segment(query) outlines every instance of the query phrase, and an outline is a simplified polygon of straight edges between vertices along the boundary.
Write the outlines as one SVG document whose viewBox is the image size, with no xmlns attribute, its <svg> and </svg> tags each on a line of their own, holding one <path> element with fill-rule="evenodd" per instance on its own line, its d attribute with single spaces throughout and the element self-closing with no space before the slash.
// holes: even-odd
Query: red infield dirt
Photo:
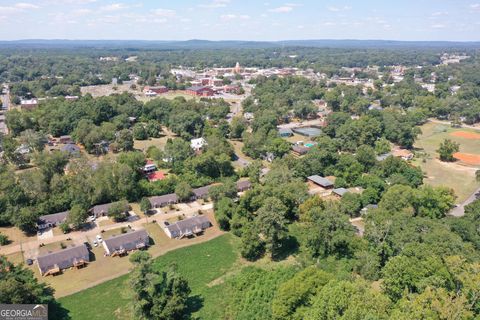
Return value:
<svg viewBox="0 0 480 320">
<path fill-rule="evenodd" d="M 450 134 L 452 135 L 452 136 L 464 138 L 469 139 L 480 139 L 480 134 L 471 132 L 463 131 L 456 131 Z"/>
<path fill-rule="evenodd" d="M 453 155 L 454 157 L 455 158 L 465 163 L 465 164 L 476 165 L 480 165 L 480 155 L 464 153 L 463 153 L 458 152 Z"/>
</svg>

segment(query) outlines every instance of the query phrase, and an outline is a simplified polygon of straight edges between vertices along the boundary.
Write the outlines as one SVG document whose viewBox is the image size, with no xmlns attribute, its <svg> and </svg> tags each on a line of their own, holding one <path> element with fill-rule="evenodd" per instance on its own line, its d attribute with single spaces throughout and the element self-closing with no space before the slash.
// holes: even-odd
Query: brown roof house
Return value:
<svg viewBox="0 0 480 320">
<path fill-rule="evenodd" d="M 63 211 L 65 212 L 61 212 L 47 215 L 40 216 L 37 221 L 37 228 L 38 230 L 42 230 L 55 227 L 66 221 L 66 220 L 68 216 L 68 211 Z"/>
<path fill-rule="evenodd" d="M 113 256 L 120 256 L 125 255 L 128 251 L 143 249 L 149 246 L 150 240 L 148 233 L 143 229 L 123 234 L 114 236 L 110 238 L 103 241 L 103 245 L 106 255 Z"/>
<path fill-rule="evenodd" d="M 180 239 L 186 236 L 189 236 L 203 232 L 206 229 L 212 226 L 211 222 L 210 222 L 206 216 L 201 215 L 193 217 L 187 219 L 176 222 L 176 223 L 165 226 L 164 229 L 165 233 L 171 238 L 176 238 Z"/>
<path fill-rule="evenodd" d="M 85 244 L 80 245 L 64 249 L 60 251 L 55 252 L 46 254 L 37 258 L 37 262 L 40 272 L 43 276 L 60 274 L 61 270 L 66 269 L 71 267 L 75 267 L 79 268 L 85 266 L 90 260 L 89 251 Z"/>
<path fill-rule="evenodd" d="M 248 180 L 240 180 L 242 181 L 237 181 L 236 186 L 237 184 L 237 191 L 240 192 L 242 192 L 251 189 L 252 185 L 250 181 Z"/>
</svg>

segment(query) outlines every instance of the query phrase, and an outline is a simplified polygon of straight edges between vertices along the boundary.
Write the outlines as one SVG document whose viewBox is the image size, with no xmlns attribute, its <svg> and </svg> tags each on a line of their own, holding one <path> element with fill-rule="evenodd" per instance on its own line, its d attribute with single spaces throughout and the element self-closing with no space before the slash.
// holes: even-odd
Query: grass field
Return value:
<svg viewBox="0 0 480 320">
<path fill-rule="evenodd" d="M 475 171 L 479 168 L 467 166 L 464 166 L 458 163 L 447 163 L 441 162 L 438 158 L 437 150 L 441 142 L 445 139 L 450 139 L 460 144 L 460 152 L 465 153 L 477 154 L 480 153 L 480 139 L 470 139 L 463 137 L 457 132 L 467 132 L 478 133 L 478 131 L 462 128 L 451 128 L 450 126 L 429 122 L 421 127 L 422 133 L 415 144 L 416 151 L 417 155 L 414 163 L 420 166 L 426 175 L 424 182 L 433 185 L 437 186 L 441 185 L 450 187 L 454 189 L 458 197 L 457 202 L 461 202 L 467 198 L 479 185 L 475 180 Z"/>
<path fill-rule="evenodd" d="M 202 319 L 212 319 L 220 317 L 214 312 L 219 312 L 218 304 L 223 297 L 219 293 L 223 286 L 209 286 L 210 283 L 232 269 L 238 258 L 238 251 L 232 235 L 227 234 L 207 242 L 176 250 L 154 259 L 157 270 L 163 270 L 172 263 L 176 264 L 180 273 L 187 279 L 192 290 L 191 299 L 192 313 Z M 60 303 L 68 310 L 71 318 L 77 320 L 86 319 L 90 320 L 99 319 L 132 319 L 128 305 L 130 301 L 128 291 L 128 274 L 91 288 L 69 296 L 59 299 Z"/>
</svg>

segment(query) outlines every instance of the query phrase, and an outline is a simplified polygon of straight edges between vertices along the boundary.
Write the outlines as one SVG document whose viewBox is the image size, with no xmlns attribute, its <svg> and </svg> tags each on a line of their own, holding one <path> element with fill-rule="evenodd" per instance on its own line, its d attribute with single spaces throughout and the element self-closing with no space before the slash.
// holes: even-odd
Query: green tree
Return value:
<svg viewBox="0 0 480 320">
<path fill-rule="evenodd" d="M 175 188 L 175 193 L 181 201 L 189 201 L 193 193 L 191 186 L 186 182 L 182 181 L 180 182 L 179 182 Z"/>
<path fill-rule="evenodd" d="M 254 261 L 262 257 L 265 252 L 265 242 L 260 239 L 259 233 L 254 226 L 250 225 L 246 225 L 242 230 L 241 239 L 240 252 L 242 256 L 246 259 L 250 261 Z"/>
<path fill-rule="evenodd" d="M 440 145 L 438 150 L 437 151 L 439 154 L 440 160 L 443 161 L 448 162 L 452 162 L 456 160 L 453 156 L 453 154 L 459 151 L 459 144 L 449 139 L 445 139 Z"/>
<path fill-rule="evenodd" d="M 143 123 L 138 123 L 134 125 L 133 130 L 133 138 L 137 140 L 147 140 L 149 137 L 148 133 Z"/>
<path fill-rule="evenodd" d="M 184 318 L 187 314 L 187 300 L 191 290 L 187 282 L 183 277 L 179 275 L 174 266 L 170 266 L 169 270 L 160 272 L 154 270 L 151 259 L 143 254 L 133 256 L 132 261 L 135 265 L 134 269 L 130 278 L 130 284 L 133 294 L 133 305 L 134 315 L 136 319 L 155 320 L 174 320 Z"/>
<path fill-rule="evenodd" d="M 118 145 L 120 150 L 125 151 L 129 151 L 133 150 L 133 144 L 134 146 L 133 137 L 131 131 L 127 129 L 122 129 L 124 130 L 120 130 L 117 134 L 116 141 Z"/>
<path fill-rule="evenodd" d="M 147 215 L 152 208 L 151 202 L 150 201 L 147 197 L 143 197 L 140 202 L 140 208 L 143 213 Z"/>
<path fill-rule="evenodd" d="M 88 213 L 86 209 L 81 206 L 77 204 L 74 204 L 69 211 L 67 218 L 67 224 L 72 226 L 75 229 L 79 229 L 85 222 L 88 216 Z"/>
<path fill-rule="evenodd" d="M 262 205 L 256 213 L 255 223 L 261 235 L 265 240 L 266 248 L 271 254 L 272 259 L 278 254 L 281 247 L 281 243 L 286 233 L 287 227 L 287 221 L 285 217 L 288 209 L 281 201 L 273 197 L 265 199 Z"/>
<path fill-rule="evenodd" d="M 111 218 L 116 222 L 120 221 L 124 221 L 127 217 L 126 212 L 127 214 L 128 208 L 129 206 L 127 201 L 125 200 L 121 200 L 110 205 L 107 215 Z"/>
</svg>

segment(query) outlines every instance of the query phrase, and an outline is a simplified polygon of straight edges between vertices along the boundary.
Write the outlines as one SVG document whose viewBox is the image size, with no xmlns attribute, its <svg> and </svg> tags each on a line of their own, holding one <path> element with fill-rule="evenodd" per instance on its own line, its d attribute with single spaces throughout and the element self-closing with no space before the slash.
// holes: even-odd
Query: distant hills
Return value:
<svg viewBox="0 0 480 320">
<path fill-rule="evenodd" d="M 59 39 L 55 40 L 35 39 L 29 39 L 25 40 L 0 41 L 0 48 L 110 48 L 127 48 L 150 49 L 205 49 L 250 48 L 302 47 L 325 48 L 383 48 L 387 49 L 404 48 L 480 48 L 480 42 L 426 41 L 404 41 L 382 40 L 328 40 L 324 39 L 314 40 L 295 40 L 273 41 L 245 41 L 231 40 L 215 41 L 194 39 L 183 41 L 163 41 L 157 40 L 153 41 L 143 40 L 67 40 Z"/>
</svg>

